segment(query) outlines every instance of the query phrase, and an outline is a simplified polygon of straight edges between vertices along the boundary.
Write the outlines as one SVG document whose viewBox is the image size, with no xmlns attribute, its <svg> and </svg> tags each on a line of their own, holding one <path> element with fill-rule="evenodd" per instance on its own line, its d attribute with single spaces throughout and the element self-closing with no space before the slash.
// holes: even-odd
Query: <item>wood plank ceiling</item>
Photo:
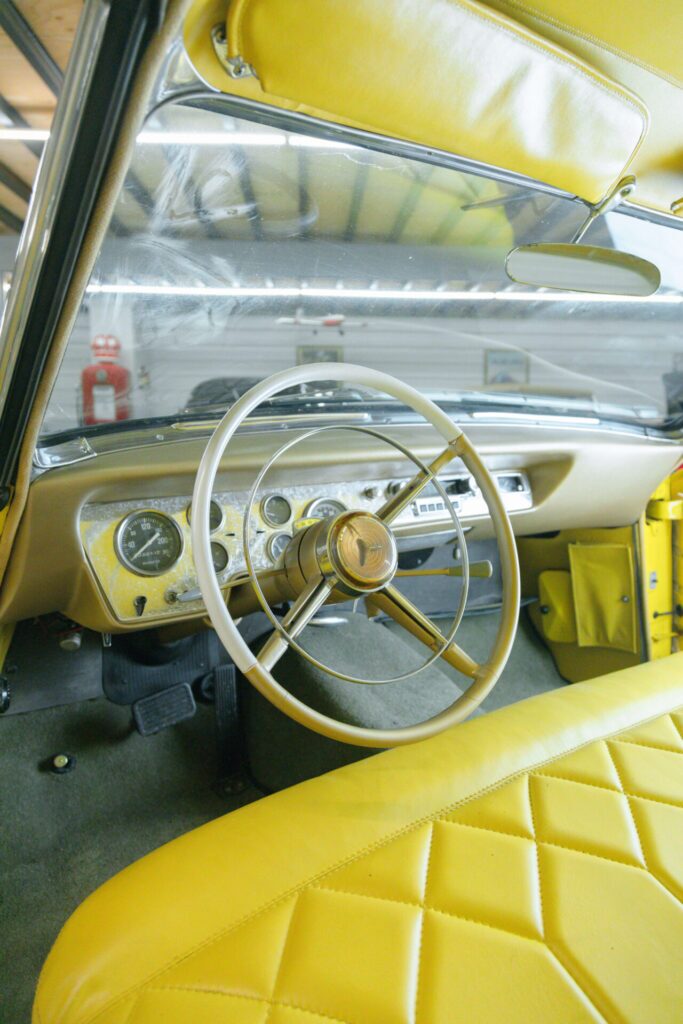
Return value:
<svg viewBox="0 0 683 1024">
<path fill-rule="evenodd" d="M 25 126 L 32 128 L 50 129 L 62 76 L 66 66 L 83 4 L 82 0 L 0 0 L 0 127 Z M 0 138 L 0 234 L 16 234 L 22 226 L 42 147 L 40 143 L 9 141 Z"/>
</svg>

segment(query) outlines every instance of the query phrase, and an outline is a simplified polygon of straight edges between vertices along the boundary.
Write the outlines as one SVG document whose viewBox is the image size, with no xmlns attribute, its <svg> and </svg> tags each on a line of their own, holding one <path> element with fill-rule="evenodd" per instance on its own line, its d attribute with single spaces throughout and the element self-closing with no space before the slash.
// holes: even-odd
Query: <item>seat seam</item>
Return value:
<svg viewBox="0 0 683 1024">
<path fill-rule="evenodd" d="M 337 1024 L 352 1024 L 345 1019 L 330 1015 L 320 1010 L 307 1007 L 289 1001 L 236 992 L 197 986 L 181 985 L 169 985 L 165 986 L 152 986 L 145 991 L 176 991 L 211 996 L 242 999 L 265 1004 L 270 1008 L 275 1007 L 284 1007 L 294 1009 L 301 1012 L 322 1017 Z"/>
<path fill-rule="evenodd" d="M 531 843 L 535 841 L 533 836 L 525 835 L 515 832 L 509 832 L 502 829 L 494 828 L 487 825 L 477 825 L 471 822 L 455 821 L 449 818 L 439 819 L 439 823 L 451 826 L 457 826 L 476 829 L 490 832 L 495 835 L 499 835 L 522 840 Z"/>
<path fill-rule="evenodd" d="M 679 727 L 679 726 L 674 716 L 674 712 L 670 712 L 667 717 L 669 718 L 679 736 L 683 739 L 683 727 Z M 676 709 L 677 713 L 680 709 Z"/>
<path fill-rule="evenodd" d="M 631 796 L 623 788 L 623 784 L 622 777 L 610 746 L 610 741 L 606 741 L 607 750 L 622 788 L 622 792 L 625 798 L 630 818 L 638 840 L 644 865 L 649 875 L 680 905 L 682 901 L 679 895 L 670 888 L 650 867 L 646 853 L 646 845 L 643 841 L 641 833 L 631 806 Z"/>
<path fill-rule="evenodd" d="M 653 750 L 659 752 L 664 752 L 679 755 L 683 754 L 683 749 L 663 746 L 658 746 L 648 743 L 642 741 L 625 739 L 621 739 L 613 740 L 616 743 L 639 746 L 644 748 Z"/>
<path fill-rule="evenodd" d="M 367 853 L 380 849 L 396 839 L 413 831 L 442 814 L 448 813 L 523 776 L 536 771 L 542 766 L 549 765 L 596 743 L 604 742 L 614 734 L 607 733 L 601 736 L 593 737 L 565 750 L 553 757 L 544 759 L 511 773 L 436 811 L 432 814 L 422 816 L 383 838 L 367 845 L 348 857 L 325 868 L 303 882 L 291 887 L 286 891 L 255 910 L 248 913 L 228 927 L 220 930 L 173 959 L 105 1004 L 91 1016 L 81 1018 L 81 1024 L 91 1024 L 137 989 L 141 989 L 155 978 L 220 940 L 227 935 L 315 883 L 319 879 L 360 859 Z M 683 705 L 678 705 L 668 712 L 659 711 L 625 727 L 622 732 L 629 731 L 665 716 L 681 712 Z"/>
<path fill-rule="evenodd" d="M 478 918 L 445 910 L 432 905 L 400 899 L 353 892 L 345 889 L 333 889 L 323 886 L 313 886 L 314 891 L 326 892 L 368 900 L 372 900 L 409 907 L 413 909 L 422 910 L 490 929 L 543 945 L 544 940 L 514 929 L 499 926 Z"/>
<path fill-rule="evenodd" d="M 607 1019 L 602 1011 L 598 1006 L 593 996 L 589 993 L 584 985 L 567 966 L 564 959 L 550 943 L 547 933 L 541 871 L 541 851 L 538 839 L 535 837 L 534 844 L 536 859 L 537 879 L 540 904 L 543 945 L 548 949 L 549 953 L 571 979 L 593 1008 L 603 1019 Z M 529 775 L 528 795 L 535 836 L 537 837 L 536 820 L 531 793 L 531 775 Z"/>
<path fill-rule="evenodd" d="M 269 1008 L 264 1019 L 263 1024 L 268 1024 L 272 1011 L 278 984 L 284 961 L 285 954 L 291 931 L 292 925 L 297 908 L 298 908 L 301 891 L 299 891 L 295 898 L 285 933 L 275 974 Z"/>
<path fill-rule="evenodd" d="M 565 950 L 552 940 L 545 939 L 545 947 L 549 953 L 583 995 L 595 1012 L 602 1020 L 611 1024 L 629 1024 L 611 1003 L 607 996 L 606 999 L 610 1013 L 604 1012 L 598 1005 L 587 989 L 588 984 L 602 994 L 594 981 L 587 976 L 585 982 L 578 979 L 585 973 L 581 963 L 576 963 L 570 953 L 568 957 L 572 965 L 572 970 L 564 960 Z"/>
<path fill-rule="evenodd" d="M 597 783 L 593 783 L 583 780 L 574 779 L 548 772 L 535 771 L 530 773 L 536 776 L 545 778 L 556 779 L 581 786 L 585 786 L 598 789 L 609 793 L 620 794 L 634 799 L 638 799 L 655 803 L 662 804 L 683 810 L 683 804 L 671 800 L 667 800 L 663 798 L 634 793 L 616 788 Z"/>
<path fill-rule="evenodd" d="M 140 988 L 134 995 L 133 1001 L 129 1010 L 125 1017 L 124 1024 L 129 1024 L 132 1019 L 133 1013 L 137 1006 L 144 990 Z"/>
<path fill-rule="evenodd" d="M 414 1003 L 413 1024 L 417 1024 L 419 1007 L 420 991 L 420 980 L 422 969 L 422 946 L 424 934 L 425 918 L 428 888 L 435 828 L 436 822 L 432 819 L 429 834 L 424 883 L 421 904 L 420 922 L 417 952 L 417 965 L 415 979 L 415 990 Z"/>
<path fill-rule="evenodd" d="M 650 874 L 652 874 L 649 867 L 641 834 L 631 809 L 629 797 L 625 789 L 621 773 L 617 764 L 612 749 L 611 751 L 609 740 L 605 744 L 608 755 L 613 766 L 618 779 L 620 788 L 625 800 L 629 816 L 637 838 L 643 863 Z"/>
<path fill-rule="evenodd" d="M 480 826 L 468 823 L 464 823 L 445 821 L 444 823 L 449 825 L 466 827 L 488 832 L 494 835 L 523 839 L 538 846 L 561 849 L 582 855 L 589 856 L 638 870 L 649 870 L 642 865 L 603 854 L 596 853 L 590 850 L 578 848 L 554 841 L 545 839 L 532 839 L 494 829 L 490 829 L 486 826 Z"/>
<path fill-rule="evenodd" d="M 541 877 L 537 822 L 531 790 L 532 784 L 532 776 L 530 772 L 527 776 L 527 796 L 532 824 L 534 853 L 536 865 L 536 874 L 541 924 L 541 933 L 545 942 L 546 929 L 545 922 L 545 912 Z"/>
</svg>

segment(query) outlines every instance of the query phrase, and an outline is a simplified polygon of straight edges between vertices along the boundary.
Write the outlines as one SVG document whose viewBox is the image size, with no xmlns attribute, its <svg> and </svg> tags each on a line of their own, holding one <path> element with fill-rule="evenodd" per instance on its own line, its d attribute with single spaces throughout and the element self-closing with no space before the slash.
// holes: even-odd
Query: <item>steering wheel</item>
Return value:
<svg viewBox="0 0 683 1024">
<path fill-rule="evenodd" d="M 192 543 L 198 582 L 212 624 L 236 666 L 264 697 L 292 719 L 329 738 L 358 746 L 391 747 L 424 739 L 458 723 L 474 711 L 496 683 L 508 659 L 516 632 L 520 597 L 519 569 L 514 534 L 496 483 L 464 433 L 433 402 L 408 385 L 387 374 L 354 364 L 308 364 L 276 373 L 247 391 L 227 412 L 212 435 L 199 464 L 192 500 Z M 470 686 L 449 707 L 424 722 L 395 729 L 373 729 L 336 721 L 303 703 L 277 682 L 271 671 L 289 645 L 329 673 L 358 684 L 373 681 L 341 674 L 314 660 L 295 640 L 324 603 L 365 596 L 425 644 L 432 653 L 423 666 L 396 678 L 406 678 L 441 657 L 472 680 Z M 244 516 L 243 542 L 249 581 L 275 629 L 257 655 L 251 650 L 237 628 L 214 572 L 210 543 L 209 510 L 215 478 L 225 450 L 241 423 L 264 401 L 286 388 L 330 379 L 383 392 L 411 408 L 435 428 L 447 445 L 428 465 L 407 448 L 379 431 L 364 427 L 338 425 L 313 429 L 285 443 L 260 471 L 253 486 Z M 281 572 L 256 574 L 250 554 L 251 511 L 263 476 L 278 457 L 305 438 L 330 429 L 355 430 L 378 437 L 399 450 L 419 468 L 417 474 L 376 512 L 349 509 L 330 519 L 319 520 L 299 531 L 287 547 Z M 436 486 L 453 518 L 463 557 L 461 598 L 450 633 L 445 634 L 392 584 L 398 568 L 397 544 L 390 525 L 430 482 Z M 476 480 L 490 513 L 500 553 L 502 576 L 502 608 L 498 631 L 488 660 L 480 665 L 455 643 L 454 637 L 465 607 L 469 574 L 465 538 L 460 522 L 436 475 L 455 458 L 459 458 Z M 274 616 L 265 591 L 269 589 L 274 604 L 288 594 L 294 602 L 281 622 Z"/>
</svg>

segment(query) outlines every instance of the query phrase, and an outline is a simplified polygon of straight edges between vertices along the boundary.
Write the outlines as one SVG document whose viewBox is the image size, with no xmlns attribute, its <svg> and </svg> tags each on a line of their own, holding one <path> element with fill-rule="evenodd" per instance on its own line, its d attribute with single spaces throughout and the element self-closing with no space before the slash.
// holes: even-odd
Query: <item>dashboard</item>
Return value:
<svg viewBox="0 0 683 1024">
<path fill-rule="evenodd" d="M 84 551 L 115 616 L 120 622 L 166 618 L 203 610 L 203 604 L 194 569 L 190 525 L 193 512 L 189 495 L 172 498 L 84 505 L 79 526 Z M 249 522 L 250 546 L 254 566 L 258 571 L 278 566 L 292 535 L 318 519 L 331 517 L 349 508 L 375 511 L 406 484 L 406 479 L 373 479 L 320 485 L 298 485 L 263 492 L 254 503 Z M 249 494 L 246 490 L 215 492 L 210 509 L 211 551 L 219 584 L 227 586 L 244 575 L 243 528 Z M 400 540 L 402 534 L 452 528 L 451 514 L 433 483 L 395 519 L 394 526 Z M 459 516 L 470 519 L 488 515 L 486 504 L 474 480 L 467 472 L 440 476 L 440 483 Z M 532 508 L 533 497 L 528 477 L 523 471 L 494 471 L 508 513 Z"/>
<path fill-rule="evenodd" d="M 191 544 L 191 495 L 199 462 L 208 438 L 206 427 L 143 432 L 133 440 L 107 434 L 92 440 L 93 456 L 39 471 L 33 480 L 0 593 L 0 624 L 58 612 L 84 626 L 106 634 L 159 626 L 187 629 L 207 616 L 198 591 Z M 467 434 L 497 481 L 517 536 L 572 528 L 623 526 L 636 522 L 659 483 L 683 457 L 683 444 L 673 440 L 595 427 L 533 423 L 510 416 L 504 423 L 471 423 Z M 288 538 L 314 518 L 332 515 L 343 507 L 376 510 L 414 474 L 414 467 L 378 439 L 337 432 L 288 452 L 270 469 L 249 518 L 254 566 L 262 571 L 276 567 Z M 283 426 L 238 432 L 221 462 L 214 489 L 211 528 L 215 571 L 225 593 L 245 572 L 242 544 L 243 519 L 250 489 L 263 464 L 298 430 Z M 434 546 L 453 540 L 454 527 L 442 495 L 425 489 L 393 523 L 400 551 Z M 492 526 L 483 498 L 461 462 L 455 459 L 438 477 L 471 540 L 491 538 Z M 388 423 L 383 431 L 425 461 L 432 460 L 444 445 L 430 426 Z"/>
</svg>

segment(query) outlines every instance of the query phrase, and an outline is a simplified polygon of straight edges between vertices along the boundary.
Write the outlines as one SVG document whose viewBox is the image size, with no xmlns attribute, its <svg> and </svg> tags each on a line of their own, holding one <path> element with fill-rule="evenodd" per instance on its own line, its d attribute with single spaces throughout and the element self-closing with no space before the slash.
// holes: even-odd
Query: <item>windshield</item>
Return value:
<svg viewBox="0 0 683 1024">
<path fill-rule="evenodd" d="M 587 215 L 585 205 L 522 185 L 363 148 L 236 116 L 235 104 L 215 98 L 198 105 L 168 104 L 152 117 L 137 140 L 133 161 L 66 351 L 43 424 L 43 438 L 76 430 L 103 431 L 141 421 L 214 418 L 257 380 L 295 364 L 315 361 L 354 362 L 389 372 L 445 403 L 607 417 L 653 423 L 683 410 L 683 339 L 682 334 L 683 232 L 614 211 L 594 222 L 583 242 L 616 247 L 653 260 L 662 272 L 662 287 L 649 299 L 552 292 L 511 284 L 503 265 L 511 247 L 529 242 L 569 240 Z M 263 410 L 264 415 L 368 403 L 368 396 L 330 384 L 283 395 Z"/>
</svg>

